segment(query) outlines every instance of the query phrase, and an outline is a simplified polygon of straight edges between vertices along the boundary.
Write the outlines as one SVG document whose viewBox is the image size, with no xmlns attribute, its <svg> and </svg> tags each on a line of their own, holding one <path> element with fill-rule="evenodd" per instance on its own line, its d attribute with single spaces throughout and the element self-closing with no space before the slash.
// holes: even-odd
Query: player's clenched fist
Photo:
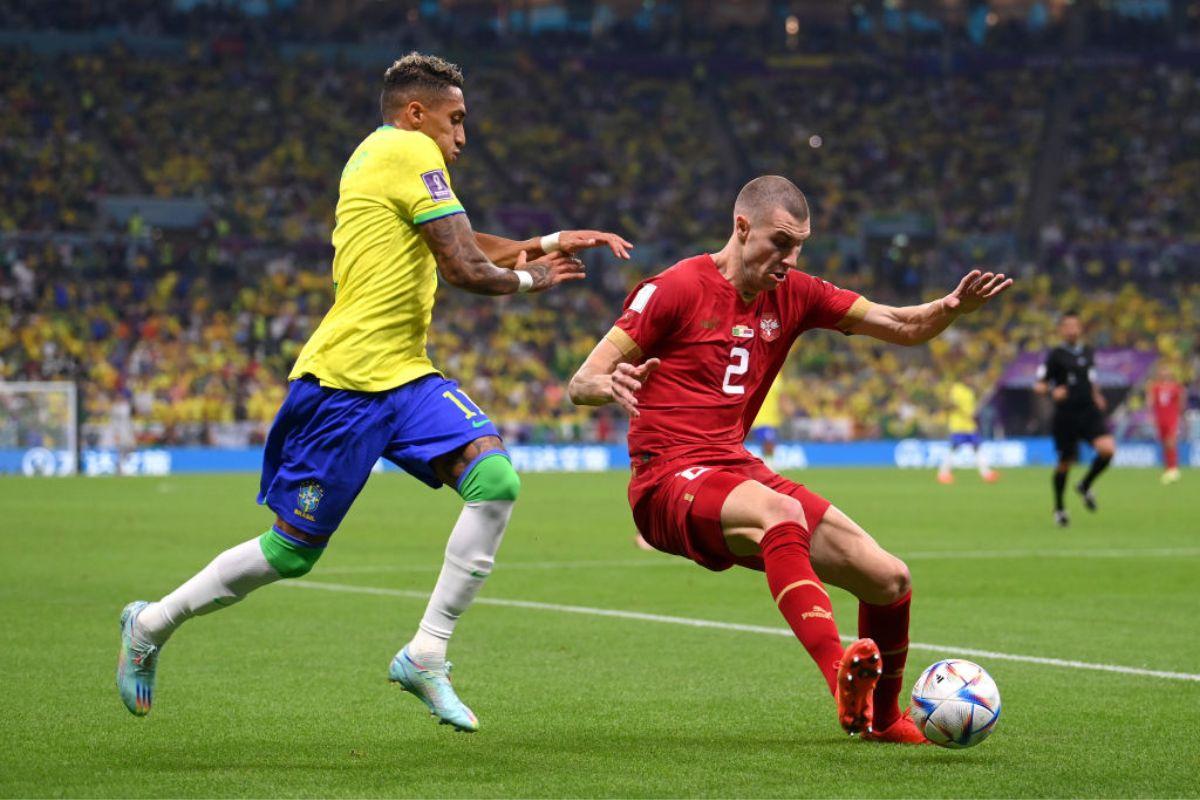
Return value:
<svg viewBox="0 0 1200 800">
<path fill-rule="evenodd" d="M 526 251 L 521 251 L 514 269 L 527 271 L 534 280 L 529 292 L 540 292 L 565 281 L 576 280 L 586 277 L 585 267 L 582 261 L 564 252 L 553 252 L 531 262 L 526 262 Z"/>
<path fill-rule="evenodd" d="M 651 358 L 637 366 L 627 363 L 621 363 L 617 365 L 611 377 L 611 396 L 630 416 L 635 418 L 639 416 L 637 394 L 653 372 L 658 368 L 661 362 L 659 358 Z"/>
</svg>

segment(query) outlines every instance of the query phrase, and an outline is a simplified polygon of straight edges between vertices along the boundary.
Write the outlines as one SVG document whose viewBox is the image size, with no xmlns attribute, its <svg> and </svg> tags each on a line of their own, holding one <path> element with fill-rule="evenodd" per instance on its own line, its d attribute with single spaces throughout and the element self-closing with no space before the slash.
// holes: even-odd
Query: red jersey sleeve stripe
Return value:
<svg viewBox="0 0 1200 800">
<path fill-rule="evenodd" d="M 625 357 L 632 359 L 640 358 L 642 354 L 642 350 L 635 340 L 626 332 L 617 326 L 614 326 L 606 333 L 605 338 L 617 347 Z"/>
<path fill-rule="evenodd" d="M 836 325 L 837 329 L 843 331 L 847 331 L 851 328 L 858 322 L 862 321 L 872 304 L 865 297 L 859 296 L 852 304 L 843 317 Z"/>
</svg>

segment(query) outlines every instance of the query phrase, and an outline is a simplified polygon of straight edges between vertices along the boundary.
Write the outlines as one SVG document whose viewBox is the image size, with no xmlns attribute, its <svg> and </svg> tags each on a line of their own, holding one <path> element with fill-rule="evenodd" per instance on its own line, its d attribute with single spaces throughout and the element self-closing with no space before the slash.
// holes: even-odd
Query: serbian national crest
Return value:
<svg viewBox="0 0 1200 800">
<path fill-rule="evenodd" d="M 781 328 L 780 322 L 777 315 L 773 313 L 767 313 L 762 316 L 760 320 L 760 329 L 763 339 L 769 342 L 778 338 Z"/>
<path fill-rule="evenodd" d="M 301 485 L 297 498 L 297 504 L 301 510 L 309 514 L 313 513 L 316 509 L 324 493 L 324 489 L 321 484 L 315 481 L 308 481 Z"/>
</svg>

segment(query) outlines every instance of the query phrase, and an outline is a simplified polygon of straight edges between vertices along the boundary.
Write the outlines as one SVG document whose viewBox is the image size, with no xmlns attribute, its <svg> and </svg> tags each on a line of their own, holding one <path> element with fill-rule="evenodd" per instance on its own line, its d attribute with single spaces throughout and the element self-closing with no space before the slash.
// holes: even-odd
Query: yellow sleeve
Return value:
<svg viewBox="0 0 1200 800">
<path fill-rule="evenodd" d="M 408 136 L 396 137 L 389 145 L 388 194 L 404 218 L 415 224 L 421 224 L 450 215 L 465 212 L 453 191 L 448 171 L 441 152 L 433 140 L 419 132 Z"/>
<path fill-rule="evenodd" d="M 961 414 L 973 416 L 976 402 L 974 392 L 968 387 L 960 383 L 956 383 L 951 390 L 952 403 Z"/>
</svg>

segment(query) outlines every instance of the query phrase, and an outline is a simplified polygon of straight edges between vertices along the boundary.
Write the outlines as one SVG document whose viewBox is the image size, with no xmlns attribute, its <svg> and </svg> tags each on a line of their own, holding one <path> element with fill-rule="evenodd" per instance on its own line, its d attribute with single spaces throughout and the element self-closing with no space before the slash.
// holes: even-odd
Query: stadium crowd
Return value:
<svg viewBox="0 0 1200 800">
<path fill-rule="evenodd" d="M 299 349 L 333 299 L 326 269 L 299 268 L 284 258 L 268 263 L 258 281 L 244 284 L 201 277 L 187 260 L 169 269 L 152 269 L 155 247 L 110 250 L 107 256 L 127 265 L 115 275 L 106 270 L 103 255 L 78 255 L 71 245 L 45 245 L 7 250 L 0 288 L 0 380 L 43 380 L 77 377 L 83 379 L 86 418 L 98 432 L 118 407 L 133 417 L 137 438 L 144 443 L 235 443 L 260 441 L 285 392 L 284 380 Z M 945 386 L 954 376 L 968 377 L 985 392 L 1019 352 L 1046 347 L 1061 309 L 1079 307 L 1096 346 L 1156 350 L 1184 364 L 1200 343 L 1200 288 L 1194 284 L 1169 303 L 1129 285 L 1118 291 L 1055 291 L 1047 274 L 1021 280 L 1007 302 L 962 322 L 927 348 L 906 350 L 824 333 L 803 338 L 785 372 L 781 403 L 794 432 L 809 438 L 897 437 L 940 434 L 943 423 Z M 532 298 L 481 299 L 443 288 L 429 343 L 435 363 L 460 379 L 477 403 L 494 411 L 507 436 L 517 441 L 606 440 L 620 437 L 624 423 L 609 410 L 597 417 L 572 407 L 564 396 L 565 381 L 615 316 L 621 293 L 604 289 L 604 284 L 633 285 L 639 267 L 599 266 L 589 285 Z M 805 265 L 812 271 L 875 296 L 869 275 L 843 275 L 835 259 Z"/>
<path fill-rule="evenodd" d="M 1071 116 L 1059 201 L 1039 228 L 1038 250 L 1021 259 L 993 242 L 1013 238 L 1028 205 L 1054 77 L 1051 71 L 1001 69 L 951 75 L 906 72 L 883 63 L 824 64 L 819 70 L 714 73 L 702 60 L 628 70 L 620 77 L 583 57 L 546 63 L 519 52 L 502 64 L 468 66 L 469 148 L 452 171 L 457 190 L 479 228 L 522 235 L 581 225 L 615 230 L 640 245 L 632 266 L 597 262 L 587 283 L 532 298 L 482 299 L 443 289 L 430 340 L 432 355 L 519 441 L 615 439 L 624 431 L 618 415 L 581 413 L 564 400 L 564 381 L 616 315 L 625 291 L 644 275 L 725 238 L 731 197 L 746 176 L 772 171 L 794 176 L 813 202 L 815 235 L 805 268 L 884 302 L 914 302 L 945 290 L 977 259 L 1017 274 L 1020 281 L 1006 300 L 927 347 L 904 351 L 826 334 L 803 338 L 787 370 L 781 400 L 792 432 L 818 438 L 938 435 L 943 424 L 943 386 L 953 376 L 970 376 L 985 392 L 1017 353 L 1046 346 L 1058 311 L 1077 305 L 1097 345 L 1154 349 L 1195 375 L 1200 344 L 1200 289 L 1194 280 L 1198 243 L 1188 223 L 1200 208 L 1200 137 L 1165 134 L 1200 130 L 1196 72 L 1178 67 L 1100 68 L 1075 75 L 1075 102 L 1092 110 Z M 331 301 L 327 244 L 340 169 L 348 150 L 374 126 L 378 71 L 320 58 L 194 42 L 178 57 L 136 56 L 122 49 L 44 58 L 6 48 L 0 64 L 17 79 L 0 88 L 0 164 L 7 169 L 0 230 L 0 380 L 81 378 L 88 429 L 98 438 L 112 418 L 129 416 L 142 443 L 231 443 L 260 440 L 281 399 L 291 362 Z M 119 193 L 197 199 L 209 209 L 204 226 L 188 231 L 147 230 L 136 215 L 123 220 L 104 213 L 97 199 Z M 895 236 L 866 248 L 868 219 L 906 214 L 931 219 L 937 246 Z"/>
</svg>

